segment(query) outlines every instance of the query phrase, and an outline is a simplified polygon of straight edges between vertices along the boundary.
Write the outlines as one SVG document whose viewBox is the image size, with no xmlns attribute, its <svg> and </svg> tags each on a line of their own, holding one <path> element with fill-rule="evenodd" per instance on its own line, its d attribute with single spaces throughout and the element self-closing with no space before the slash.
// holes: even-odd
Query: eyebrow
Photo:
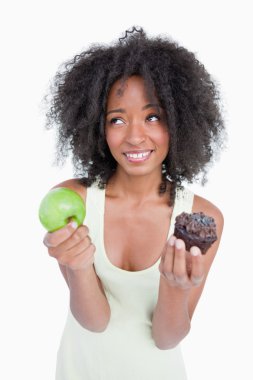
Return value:
<svg viewBox="0 0 253 380">
<path fill-rule="evenodd" d="M 153 107 L 161 109 L 163 108 L 157 103 L 150 103 L 148 104 L 143 107 L 142 106 L 142 110 L 145 110 L 149 108 L 155 108 Z M 107 112 L 106 115 L 107 116 L 108 114 L 115 113 L 126 113 L 125 109 L 121 108 L 117 108 L 119 109 L 114 109 Z"/>
</svg>

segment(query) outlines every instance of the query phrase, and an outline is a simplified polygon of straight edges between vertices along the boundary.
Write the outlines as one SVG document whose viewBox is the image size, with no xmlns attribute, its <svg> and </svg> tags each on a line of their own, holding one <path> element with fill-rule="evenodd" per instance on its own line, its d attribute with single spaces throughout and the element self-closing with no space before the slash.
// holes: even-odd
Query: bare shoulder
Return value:
<svg viewBox="0 0 253 380">
<path fill-rule="evenodd" d="M 221 211 L 218 207 L 208 200 L 200 196 L 196 195 L 194 195 L 193 210 L 193 212 L 204 212 L 205 214 L 214 218 L 217 226 L 217 228 L 220 232 L 221 234 L 223 227 L 224 223 L 224 219 L 223 215 Z"/>
<path fill-rule="evenodd" d="M 84 200 L 84 201 L 86 200 L 87 188 L 83 185 L 82 185 L 78 179 L 73 178 L 64 181 L 54 186 L 53 188 L 64 187 L 68 188 L 77 192 Z"/>
<path fill-rule="evenodd" d="M 221 211 L 218 207 L 208 200 L 204 198 L 197 195 L 194 195 L 193 209 L 191 210 L 194 212 L 201 212 L 201 211 L 207 215 L 213 217 L 215 221 L 216 224 L 217 240 L 208 251 L 207 260 L 211 266 L 211 263 L 217 252 L 220 242 L 222 234 L 224 224 L 224 220 L 223 215 Z"/>
</svg>

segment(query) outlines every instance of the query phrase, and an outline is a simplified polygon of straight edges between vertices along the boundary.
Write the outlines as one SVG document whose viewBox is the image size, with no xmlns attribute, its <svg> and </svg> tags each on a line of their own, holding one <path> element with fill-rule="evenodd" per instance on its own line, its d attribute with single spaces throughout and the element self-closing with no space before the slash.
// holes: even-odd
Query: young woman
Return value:
<svg viewBox="0 0 253 380">
<path fill-rule="evenodd" d="M 108 46 L 96 45 L 74 58 L 55 78 L 52 101 L 48 116 L 49 124 L 58 124 L 58 159 L 64 158 L 71 150 L 76 170 L 76 178 L 60 183 L 55 187 L 68 187 L 79 193 L 86 203 L 87 213 L 84 225 L 78 227 L 72 222 L 60 230 L 46 234 L 44 241 L 50 255 L 57 260 L 70 292 L 70 310 L 58 352 L 56 380 L 131 380 L 135 379 L 184 380 L 186 375 L 179 344 L 190 331 L 191 319 L 204 287 L 207 276 L 219 246 L 223 225 L 223 218 L 219 209 L 209 201 L 194 194 L 182 185 L 183 181 L 191 183 L 202 175 L 205 180 L 206 168 L 222 145 L 224 127 L 219 108 L 219 95 L 210 76 L 192 53 L 164 37 L 148 38 L 143 30 L 134 28 L 116 42 Z M 218 239 L 204 256 L 196 246 L 186 251 L 184 242 L 173 235 L 175 217 L 182 212 L 204 212 L 216 220 Z"/>
</svg>

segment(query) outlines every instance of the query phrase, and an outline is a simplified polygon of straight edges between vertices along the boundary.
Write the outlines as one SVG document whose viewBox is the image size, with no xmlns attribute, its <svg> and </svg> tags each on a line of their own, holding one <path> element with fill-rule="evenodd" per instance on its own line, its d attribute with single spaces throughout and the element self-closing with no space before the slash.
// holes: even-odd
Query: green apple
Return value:
<svg viewBox="0 0 253 380">
<path fill-rule="evenodd" d="M 68 188 L 61 187 L 50 190 L 42 200 L 39 209 L 39 218 L 41 223 L 49 232 L 53 232 L 63 227 L 71 220 L 77 222 L 78 226 L 82 224 L 84 220 L 86 213 L 85 203 L 80 195 L 74 191 Z"/>
</svg>

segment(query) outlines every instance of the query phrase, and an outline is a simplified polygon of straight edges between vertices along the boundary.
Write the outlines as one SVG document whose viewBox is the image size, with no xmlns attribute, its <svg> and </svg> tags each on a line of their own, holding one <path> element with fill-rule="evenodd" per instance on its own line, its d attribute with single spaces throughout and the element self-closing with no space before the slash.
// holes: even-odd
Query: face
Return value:
<svg viewBox="0 0 253 380">
<path fill-rule="evenodd" d="M 139 76 L 132 76 L 123 84 L 119 81 L 115 82 L 109 93 L 107 105 L 105 129 L 107 143 L 112 154 L 118 164 L 117 170 L 122 170 L 131 175 L 146 175 L 155 171 L 161 175 L 161 166 L 163 161 L 167 155 L 169 144 L 169 135 L 165 120 L 164 112 L 159 103 L 155 95 L 149 100 L 146 89 L 144 85 L 144 80 Z"/>
</svg>

